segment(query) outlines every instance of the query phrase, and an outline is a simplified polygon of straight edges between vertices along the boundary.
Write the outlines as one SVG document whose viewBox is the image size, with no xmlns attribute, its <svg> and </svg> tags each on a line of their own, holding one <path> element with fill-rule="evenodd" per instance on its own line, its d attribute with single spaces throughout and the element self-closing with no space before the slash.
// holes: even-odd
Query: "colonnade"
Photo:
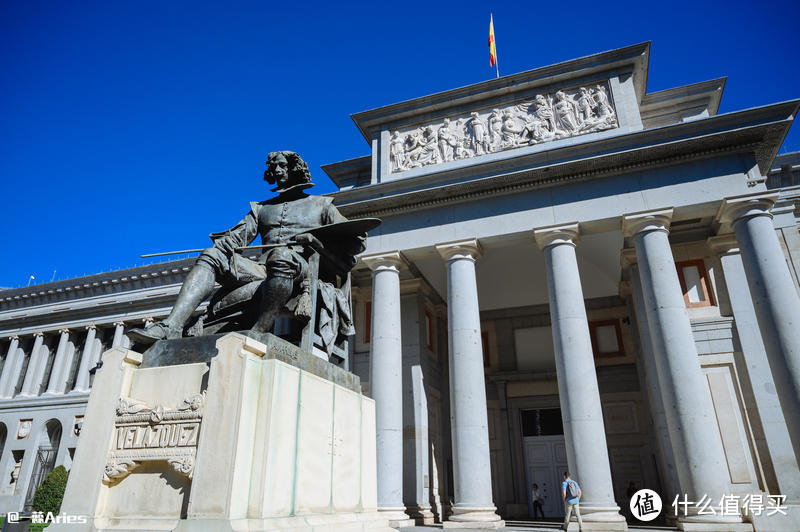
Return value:
<svg viewBox="0 0 800 532">
<path fill-rule="evenodd" d="M 701 367 L 669 240 L 672 208 L 623 215 L 619 223 L 634 247 L 624 252 L 624 266 L 630 267 L 637 321 L 645 343 L 642 356 L 653 406 L 664 418 L 657 428 L 660 449 L 674 468 L 666 482 L 694 501 L 706 494 L 720 496 L 731 492 L 728 468 L 708 385 Z M 560 403 L 570 471 L 580 480 L 584 491 L 580 507 L 588 529 L 623 530 L 627 528 L 614 497 L 608 452 L 588 323 L 575 250 L 579 244 L 580 224 L 574 223 L 533 229 L 533 237 L 544 253 Z M 445 527 L 497 528 L 504 525 L 495 508 L 492 491 L 486 400 L 475 263 L 483 255 L 477 239 L 435 245 L 445 262 L 447 274 L 449 378 L 454 484 L 454 507 Z M 717 218 L 724 231 L 731 226 L 740 247 L 746 277 L 783 412 L 800 412 L 800 302 L 768 213 L 778 195 L 756 194 L 724 200 Z M 379 508 L 396 519 L 405 517 L 402 496 L 402 404 L 399 273 L 404 261 L 400 250 L 362 257 L 373 271 L 372 326 L 370 385 L 377 410 Z M 719 512 L 714 515 L 681 515 L 682 529 L 751 530 L 739 515 Z M 800 418 L 786 419 L 796 454 L 800 448 Z"/>
<path fill-rule="evenodd" d="M 0 379 L 0 400 L 18 397 L 35 397 L 42 394 L 51 395 L 75 392 L 88 392 L 90 388 L 90 371 L 98 362 L 104 348 L 117 347 L 130 347 L 130 342 L 125 334 L 126 323 L 119 321 L 113 323 L 112 328 L 98 326 L 94 324 L 78 327 L 62 328 L 56 331 L 38 331 L 30 334 L 30 338 L 20 335 L 10 336 Z M 49 376 L 45 379 L 49 365 Z M 76 357 L 80 357 L 77 362 L 76 371 Z M 26 344 L 30 346 L 28 351 Z"/>
</svg>

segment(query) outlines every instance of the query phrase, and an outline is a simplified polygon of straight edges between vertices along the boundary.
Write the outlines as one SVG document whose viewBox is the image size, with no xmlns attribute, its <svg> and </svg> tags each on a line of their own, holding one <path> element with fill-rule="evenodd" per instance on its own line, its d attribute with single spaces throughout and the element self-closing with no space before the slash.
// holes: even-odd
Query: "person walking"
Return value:
<svg viewBox="0 0 800 532">
<path fill-rule="evenodd" d="M 565 503 L 565 520 L 562 527 L 565 531 L 568 530 L 571 514 L 574 509 L 577 518 L 580 532 L 582 529 L 582 520 L 579 508 L 579 501 L 582 494 L 581 489 L 577 482 L 571 478 L 570 474 L 567 470 L 563 475 L 562 490 L 562 498 Z"/>
<path fill-rule="evenodd" d="M 537 508 L 541 516 L 543 520 L 545 517 L 543 511 L 543 495 L 541 490 L 539 489 L 538 484 L 534 483 L 532 486 L 532 495 L 534 519 L 536 519 L 537 513 Z"/>
</svg>

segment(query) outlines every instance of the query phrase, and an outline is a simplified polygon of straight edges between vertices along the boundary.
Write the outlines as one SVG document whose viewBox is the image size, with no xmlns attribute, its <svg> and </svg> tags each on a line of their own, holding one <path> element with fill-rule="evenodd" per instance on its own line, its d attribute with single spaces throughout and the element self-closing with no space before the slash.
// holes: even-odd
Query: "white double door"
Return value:
<svg viewBox="0 0 800 532">
<path fill-rule="evenodd" d="M 529 516 L 533 517 L 532 491 L 531 486 L 536 483 L 544 496 L 543 509 L 546 518 L 559 517 L 564 517 L 564 508 L 561 496 L 561 484 L 563 472 L 568 470 L 568 465 L 563 434 L 552 436 L 523 437 L 523 444 L 529 507 Z"/>
</svg>

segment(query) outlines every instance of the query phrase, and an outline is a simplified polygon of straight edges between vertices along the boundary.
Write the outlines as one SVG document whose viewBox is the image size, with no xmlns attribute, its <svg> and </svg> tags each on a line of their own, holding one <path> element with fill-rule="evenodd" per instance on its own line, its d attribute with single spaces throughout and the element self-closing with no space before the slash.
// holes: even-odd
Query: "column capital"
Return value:
<svg viewBox="0 0 800 532">
<path fill-rule="evenodd" d="M 395 270 L 399 272 L 400 268 L 408 264 L 406 260 L 399 251 L 388 252 L 366 255 L 361 255 L 360 260 L 373 271 Z"/>
<path fill-rule="evenodd" d="M 446 261 L 465 259 L 475 261 L 479 259 L 483 256 L 483 250 L 477 238 L 468 239 L 437 244 L 435 248 Z"/>
<path fill-rule="evenodd" d="M 32 336 L 37 337 L 42 337 L 44 336 L 44 332 L 40 331 L 38 331 L 32 334 L 34 335 Z"/>
<path fill-rule="evenodd" d="M 763 193 L 749 194 L 725 198 L 722 202 L 716 216 L 716 220 L 722 224 L 731 224 L 740 219 L 755 216 L 772 216 L 770 211 L 779 197 L 779 192 L 761 192 Z"/>
<path fill-rule="evenodd" d="M 15 340 L 19 341 L 19 336 L 17 335 L 12 335 L 8 336 L 8 339 L 12 341 Z"/>
<path fill-rule="evenodd" d="M 89 331 L 90 330 L 96 329 L 96 325 L 94 324 L 90 324 L 85 326 L 85 330 Z"/>
<path fill-rule="evenodd" d="M 622 220 L 622 226 L 623 236 L 630 237 L 638 233 L 654 231 L 667 231 L 668 233 L 672 219 L 674 210 L 671 206 L 670 208 L 645 211 L 623 215 Z"/>
<path fill-rule="evenodd" d="M 125 323 L 122 321 L 117 321 L 112 324 L 116 327 L 117 326 L 123 326 L 124 328 Z"/>
<path fill-rule="evenodd" d="M 534 229 L 534 237 L 540 249 L 544 250 L 546 247 L 566 244 L 574 247 L 580 236 L 579 225 L 577 221 L 572 223 L 555 225 Z"/>
<path fill-rule="evenodd" d="M 706 242 L 708 247 L 712 252 L 722 254 L 731 254 L 739 252 L 739 245 L 734 233 L 727 233 L 720 235 L 714 236 L 707 238 Z"/>
<path fill-rule="evenodd" d="M 70 329 L 68 328 L 62 328 L 58 330 L 59 335 L 60 334 L 64 334 L 64 333 L 68 334 L 70 333 Z"/>
<path fill-rule="evenodd" d="M 621 250 L 620 257 L 620 262 L 622 269 L 626 269 L 636 264 L 638 260 L 634 248 L 625 248 Z"/>
</svg>

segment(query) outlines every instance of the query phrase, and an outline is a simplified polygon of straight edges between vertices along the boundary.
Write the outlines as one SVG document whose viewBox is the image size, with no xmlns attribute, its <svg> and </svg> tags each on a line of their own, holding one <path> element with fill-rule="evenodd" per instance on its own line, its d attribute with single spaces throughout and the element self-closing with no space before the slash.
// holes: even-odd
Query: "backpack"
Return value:
<svg viewBox="0 0 800 532">
<path fill-rule="evenodd" d="M 567 479 L 567 486 L 566 493 L 568 499 L 573 499 L 578 498 L 579 494 L 577 483 L 571 479 Z"/>
</svg>

